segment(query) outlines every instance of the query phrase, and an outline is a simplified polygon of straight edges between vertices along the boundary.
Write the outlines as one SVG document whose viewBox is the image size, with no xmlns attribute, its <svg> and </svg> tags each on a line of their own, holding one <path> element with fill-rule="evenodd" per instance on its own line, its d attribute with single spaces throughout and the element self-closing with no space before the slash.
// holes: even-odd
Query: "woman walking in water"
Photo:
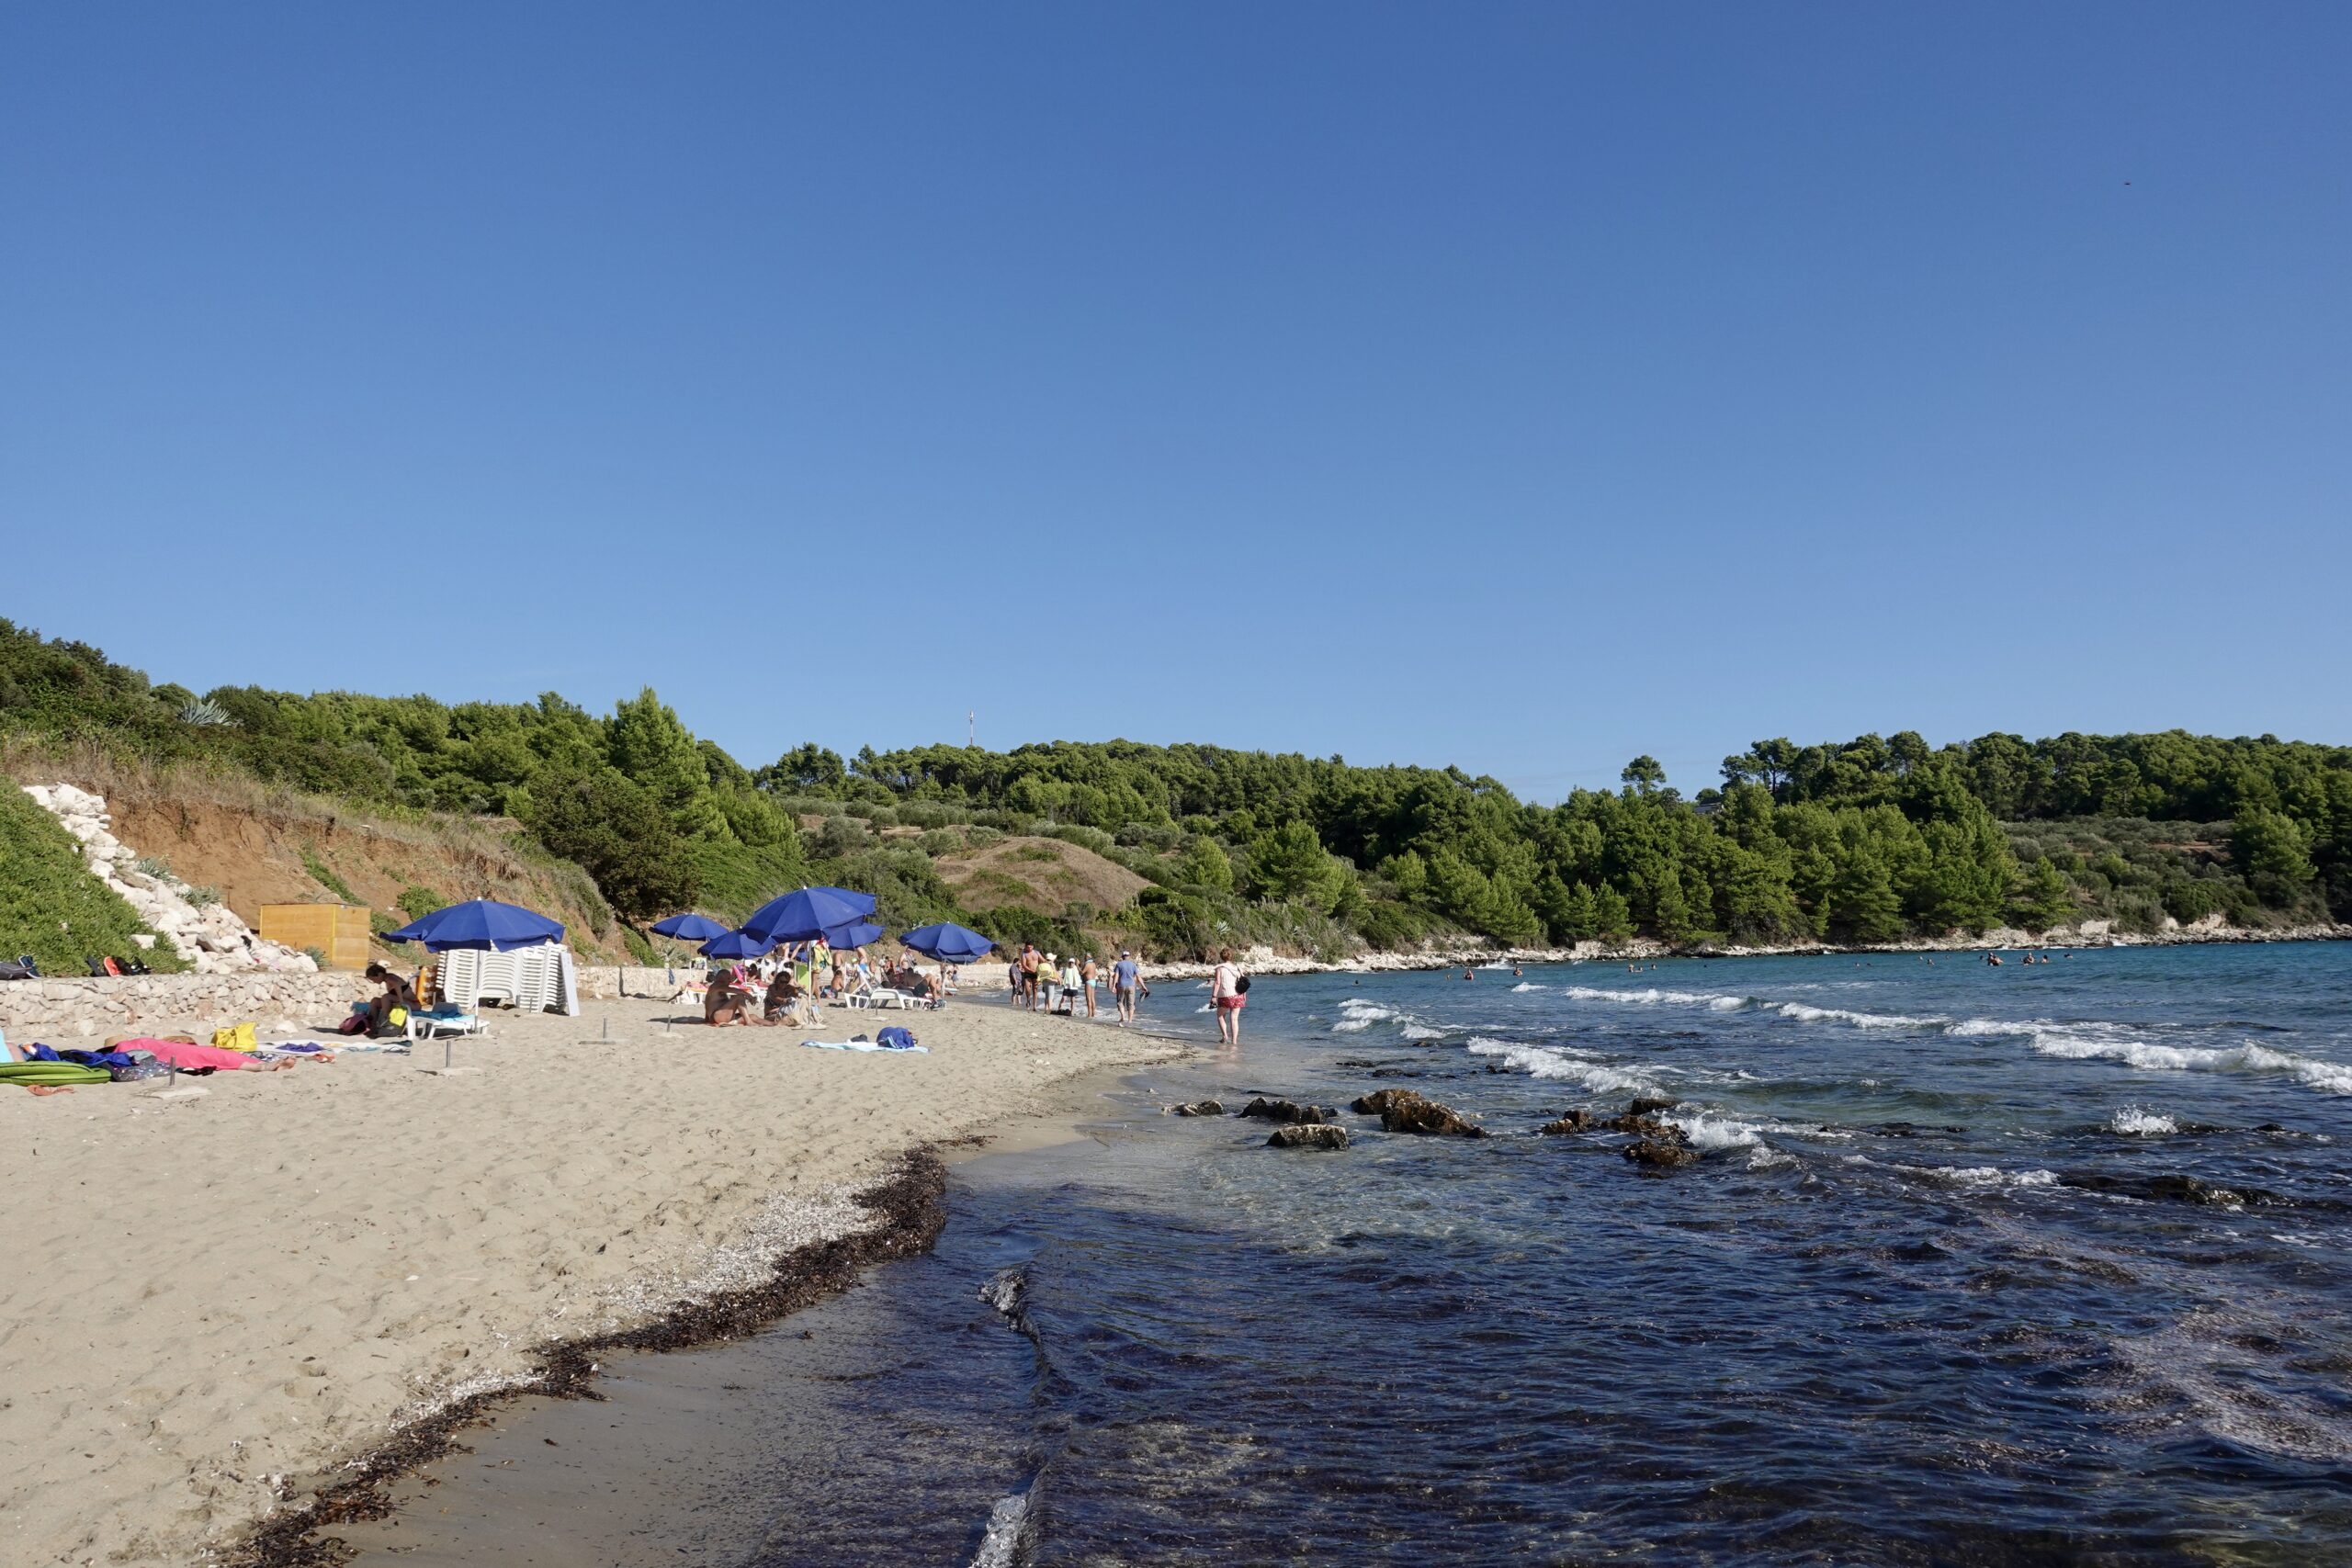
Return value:
<svg viewBox="0 0 2352 1568">
<path fill-rule="evenodd" d="M 1212 998 L 1222 1044 L 1238 1048 L 1241 1010 L 1246 1004 L 1248 979 L 1235 961 L 1234 950 L 1223 949 L 1212 978 Z"/>
</svg>

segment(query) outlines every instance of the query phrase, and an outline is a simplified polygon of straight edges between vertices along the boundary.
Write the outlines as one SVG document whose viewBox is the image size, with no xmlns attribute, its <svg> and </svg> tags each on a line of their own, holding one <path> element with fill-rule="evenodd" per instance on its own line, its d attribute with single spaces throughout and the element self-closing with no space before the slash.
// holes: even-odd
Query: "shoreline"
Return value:
<svg viewBox="0 0 2352 1568">
<path fill-rule="evenodd" d="M 855 1205 L 878 1222 L 864 1230 L 812 1242 L 771 1258 L 769 1278 L 679 1306 L 631 1329 L 548 1342 L 533 1350 L 543 1371 L 501 1387 L 470 1393 L 397 1428 L 381 1445 L 338 1468 L 351 1473 L 312 1492 L 304 1508 L 269 1518 L 217 1560 L 221 1568 L 337 1568 L 363 1550 L 329 1532 L 338 1525 L 395 1519 L 402 1507 L 398 1484 L 465 1448 L 458 1434 L 492 1426 L 525 1399 L 601 1400 L 596 1385 L 609 1359 L 694 1349 L 748 1338 L 852 1288 L 873 1268 L 929 1251 L 945 1228 L 947 1172 L 961 1164 L 1083 1142 L 1086 1108 L 1114 1083 L 1132 1081 L 1141 1062 L 1086 1069 L 1046 1086 L 1045 1105 L 1009 1112 L 963 1136 L 903 1151 L 883 1180 L 855 1195 Z M 1151 1034 L 1149 1038 L 1188 1046 L 1176 1036 Z"/>
<path fill-rule="evenodd" d="M 269 1517 L 215 1560 L 225 1568 L 334 1568 L 353 1554 L 343 1538 L 319 1533 L 342 1524 L 387 1518 L 396 1510 L 390 1488 L 403 1477 L 461 1449 L 458 1433 L 492 1423 L 503 1410 L 527 1396 L 569 1400 L 599 1398 L 594 1386 L 605 1356 L 683 1350 L 744 1337 L 845 1290 L 874 1265 L 928 1250 L 944 1226 L 944 1165 L 933 1148 L 926 1145 L 902 1155 L 894 1175 L 855 1195 L 858 1207 L 879 1220 L 872 1228 L 807 1244 L 773 1259 L 768 1280 L 690 1303 L 631 1329 L 548 1342 L 530 1352 L 542 1365 L 539 1373 L 466 1395 L 395 1429 L 380 1445 L 337 1467 L 350 1474 L 314 1490 L 301 1507 Z"/>
<path fill-rule="evenodd" d="M 334 1065 L 207 1079 L 202 1098 L 162 1102 L 134 1085 L 93 1086 L 72 1097 L 0 1099 L 0 1177 L 19 1190 L 78 1193 L 72 1178 L 133 1169 L 141 1179 L 108 1195 L 100 1224 L 62 1202 L 25 1217 L 19 1277 L 0 1283 L 1 1440 L 22 1460 L 0 1486 L 0 1557 L 29 1562 L 319 1564 L 338 1561 L 334 1524 L 367 1517 L 389 1482 L 446 1449 L 451 1436 L 530 1393 L 589 1393 L 599 1355 L 737 1338 L 850 1284 L 866 1266 L 926 1247 L 939 1224 L 943 1158 L 1063 1102 L 1068 1084 L 1182 1057 L 1187 1041 L 1104 1025 L 1071 1030 L 978 999 L 909 1018 L 928 1055 L 798 1050 L 808 1031 L 700 1029 L 661 1002 L 590 1003 L 583 1016 L 499 1016 L 488 1039 L 458 1043 L 458 1074 L 441 1076 L 439 1055 L 345 1055 Z M 841 1039 L 876 1021 L 835 1010 L 819 1038 Z"/>
</svg>

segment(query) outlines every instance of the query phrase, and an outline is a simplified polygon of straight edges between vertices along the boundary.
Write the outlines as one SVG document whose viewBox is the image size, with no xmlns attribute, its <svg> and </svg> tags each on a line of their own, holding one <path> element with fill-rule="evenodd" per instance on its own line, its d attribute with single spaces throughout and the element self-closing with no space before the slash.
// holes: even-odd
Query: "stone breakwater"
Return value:
<svg viewBox="0 0 2352 1568">
<path fill-rule="evenodd" d="M 251 1020 L 266 1038 L 330 1031 L 360 995 L 356 977 L 349 974 L 203 974 L 96 978 L 44 978 L 0 984 L 0 1026 L 13 1042 L 62 1043 L 131 1032 L 189 1032 Z"/>
<path fill-rule="evenodd" d="M 308 954 L 260 938 L 223 904 L 204 896 L 155 862 L 145 860 L 112 834 L 112 818 L 103 797 L 68 784 L 22 785 L 27 795 L 55 817 L 81 844 L 89 872 L 129 903 L 151 932 L 164 935 L 199 975 L 264 971 L 291 975 L 314 973 L 318 965 Z"/>
</svg>

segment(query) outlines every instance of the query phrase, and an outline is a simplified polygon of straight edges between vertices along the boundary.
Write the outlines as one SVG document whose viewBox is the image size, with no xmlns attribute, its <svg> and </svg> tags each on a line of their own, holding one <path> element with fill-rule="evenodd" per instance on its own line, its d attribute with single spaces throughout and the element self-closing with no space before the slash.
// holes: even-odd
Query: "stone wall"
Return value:
<svg viewBox="0 0 2352 1568">
<path fill-rule="evenodd" d="M 42 1041 L 57 1045 L 134 1032 L 205 1032 L 215 1027 L 249 1021 L 258 1023 L 263 1037 L 316 1035 L 332 1028 L 369 988 L 350 974 L 245 973 L 85 978 L 48 978 L 0 983 L 0 1026 L 14 1044 Z"/>
<path fill-rule="evenodd" d="M 670 999 L 677 994 L 680 986 L 690 979 L 698 980 L 707 972 L 704 964 L 697 963 L 671 968 L 633 966 L 582 965 L 575 971 L 578 988 L 582 998 L 614 999 L 625 993 L 631 998 Z"/>
</svg>

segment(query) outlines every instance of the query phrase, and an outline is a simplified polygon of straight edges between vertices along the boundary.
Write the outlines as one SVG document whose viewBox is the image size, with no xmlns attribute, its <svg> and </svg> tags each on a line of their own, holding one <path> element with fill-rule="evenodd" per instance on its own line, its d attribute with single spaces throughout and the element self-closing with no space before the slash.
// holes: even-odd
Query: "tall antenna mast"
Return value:
<svg viewBox="0 0 2352 1568">
<path fill-rule="evenodd" d="M 967 747 L 976 748 L 976 710 L 967 710 Z"/>
</svg>

